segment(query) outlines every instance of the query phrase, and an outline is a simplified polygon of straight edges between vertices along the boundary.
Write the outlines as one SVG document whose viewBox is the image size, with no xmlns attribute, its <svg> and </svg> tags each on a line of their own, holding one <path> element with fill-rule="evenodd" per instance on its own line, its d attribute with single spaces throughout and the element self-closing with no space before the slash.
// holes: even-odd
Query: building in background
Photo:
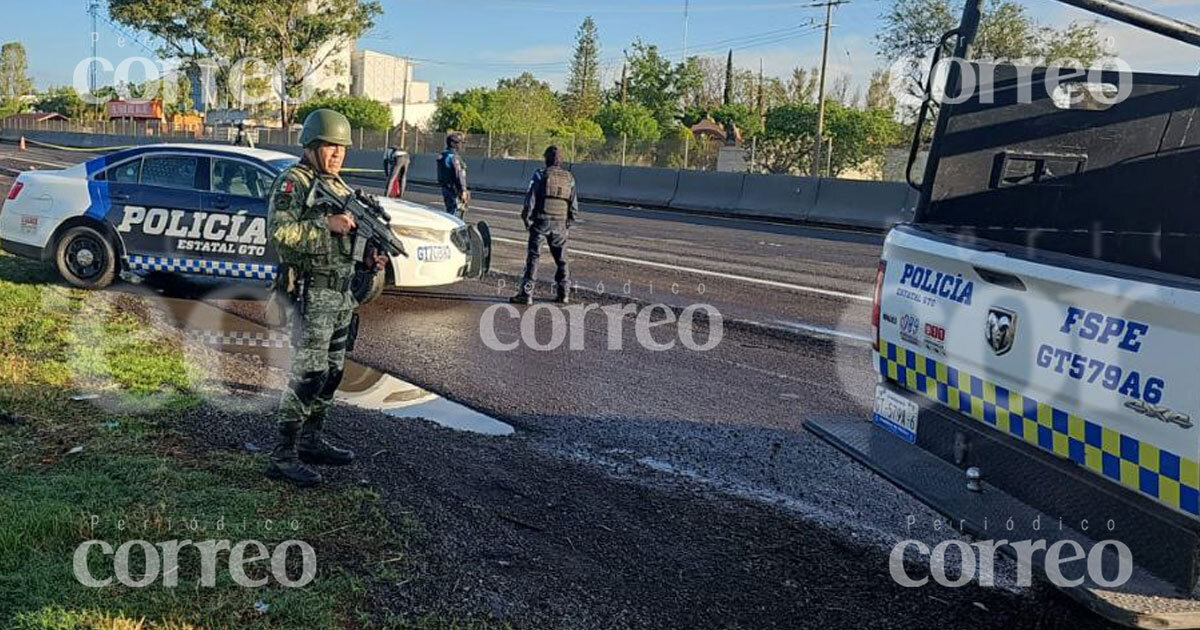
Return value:
<svg viewBox="0 0 1200 630">
<path fill-rule="evenodd" d="M 427 127 L 436 110 L 436 103 L 431 99 L 429 82 L 414 80 L 412 60 L 369 50 L 362 50 L 351 53 L 350 68 L 351 82 L 350 92 L 351 96 L 362 96 L 385 104 L 391 109 L 393 125 L 405 122 L 411 127 Z"/>
</svg>

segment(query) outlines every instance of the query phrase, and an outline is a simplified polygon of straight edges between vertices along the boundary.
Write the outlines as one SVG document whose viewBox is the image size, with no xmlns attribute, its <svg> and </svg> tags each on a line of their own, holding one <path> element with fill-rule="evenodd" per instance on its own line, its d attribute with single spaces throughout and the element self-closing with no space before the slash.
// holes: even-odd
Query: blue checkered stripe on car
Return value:
<svg viewBox="0 0 1200 630">
<path fill-rule="evenodd" d="M 250 279 L 269 280 L 274 279 L 276 267 L 272 265 L 226 261 L 132 255 L 127 257 L 130 269 L 136 271 L 157 271 L 202 274 Z"/>
<path fill-rule="evenodd" d="M 973 418 L 1009 435 L 1070 461 L 1187 514 L 1200 516 L 1200 463 L 1177 455 L 977 377 L 895 344 L 882 342 L 877 366 L 883 376 L 913 391 Z"/>
</svg>

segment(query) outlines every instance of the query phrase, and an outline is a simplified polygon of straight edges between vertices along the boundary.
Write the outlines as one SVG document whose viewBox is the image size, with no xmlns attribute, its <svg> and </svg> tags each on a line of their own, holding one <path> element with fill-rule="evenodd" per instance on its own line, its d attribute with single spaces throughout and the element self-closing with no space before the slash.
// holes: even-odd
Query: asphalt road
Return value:
<svg viewBox="0 0 1200 630">
<path fill-rule="evenodd" d="M 734 497 L 770 507 L 805 525 L 853 537 L 863 547 L 858 562 L 885 569 L 888 549 L 898 540 L 915 537 L 934 545 L 948 535 L 933 531 L 936 516 L 914 500 L 801 429 L 801 420 L 812 415 L 867 414 L 875 380 L 868 343 L 870 294 L 882 238 L 877 234 L 711 217 L 584 203 L 582 222 L 571 231 L 572 269 L 580 322 L 563 317 L 563 335 L 578 342 L 540 351 L 529 346 L 553 342 L 555 307 L 511 308 L 504 304 L 523 262 L 523 234 L 516 195 L 475 194 L 469 219 L 489 221 L 495 240 L 492 278 L 423 291 L 391 292 L 361 309 L 363 324 L 354 359 L 512 424 L 522 445 L 554 459 L 670 491 Z M 657 343 L 675 342 L 671 349 L 651 350 L 639 342 L 635 315 L 612 318 L 587 306 L 644 308 L 659 301 L 679 309 L 694 304 L 712 305 L 723 315 L 722 325 L 701 321 L 691 328 L 668 322 L 649 331 Z M 1042 622 L 1042 606 L 1062 607 L 1061 595 L 1042 589 L 1017 593 L 1005 614 L 1018 628 Z M 41 168 L 78 161 L 82 155 L 41 149 L 17 155 L 11 145 L 0 147 L 0 169 Z M 424 204 L 441 202 L 431 189 L 414 185 L 407 197 Z M 897 622 L 907 627 L 934 627 L 939 618 L 916 615 Z M 1069 606 L 1064 627 L 1096 620 L 1079 612 Z M 714 336 L 720 340 L 708 351 L 684 347 L 684 336 L 703 344 Z M 483 339 L 491 320 L 496 342 L 516 347 L 500 351 Z M 542 278 L 549 278 L 553 264 L 543 255 Z M 7 190 L 11 178 L 0 178 L 0 189 Z"/>
</svg>

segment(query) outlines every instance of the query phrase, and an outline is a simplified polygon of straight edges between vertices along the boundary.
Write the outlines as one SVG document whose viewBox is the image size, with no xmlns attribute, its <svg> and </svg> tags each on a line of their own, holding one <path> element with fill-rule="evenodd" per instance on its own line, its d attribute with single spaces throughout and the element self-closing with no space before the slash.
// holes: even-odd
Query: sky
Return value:
<svg viewBox="0 0 1200 630">
<path fill-rule="evenodd" d="M 594 17 L 600 36 L 603 84 L 608 87 L 620 77 L 622 50 L 637 38 L 656 44 L 670 59 L 681 60 L 685 43 L 684 0 L 420 0 L 383 0 L 384 13 L 372 31 L 357 41 L 357 48 L 416 58 L 415 78 L 452 91 L 480 85 L 494 86 L 497 80 L 528 70 L 557 89 L 564 87 L 577 28 L 586 15 Z M 736 66 L 757 71 L 760 63 L 768 76 L 788 77 L 795 66 L 812 67 L 820 62 L 824 9 L 807 2 L 772 0 L 689 0 L 686 24 L 686 53 L 723 57 L 732 46 Z M 91 31 L 86 0 L 0 0 L 0 14 L 10 18 L 0 22 L 0 42 L 21 41 L 28 52 L 30 73 L 39 89 L 72 82 L 74 69 L 91 54 Z M 835 9 L 829 56 L 829 76 L 849 75 L 854 86 L 864 86 L 872 70 L 885 64 L 875 53 L 875 34 L 890 0 L 851 0 Z M 1200 50 L 1110 21 L 1101 21 L 1104 34 L 1113 38 L 1113 47 L 1134 69 L 1194 74 L 1200 71 Z M 98 29 L 98 54 L 116 64 L 131 56 L 150 56 L 146 50 L 102 21 Z M 1094 16 L 1050 0 L 1021 0 L 1040 22 L 1055 26 Z M 1139 0 L 1136 5 L 1200 25 L 1200 0 Z M 141 34 L 142 40 L 153 48 L 153 41 Z"/>
</svg>

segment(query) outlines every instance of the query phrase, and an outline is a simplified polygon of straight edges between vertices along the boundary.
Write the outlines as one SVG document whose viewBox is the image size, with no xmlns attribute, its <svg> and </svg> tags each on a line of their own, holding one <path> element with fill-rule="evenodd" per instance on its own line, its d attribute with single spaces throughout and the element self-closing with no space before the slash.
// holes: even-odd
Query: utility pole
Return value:
<svg viewBox="0 0 1200 630">
<path fill-rule="evenodd" d="M 622 68 L 621 83 L 620 81 L 621 91 L 621 103 L 622 105 L 626 104 L 627 96 L 627 80 L 626 73 L 627 65 L 623 64 Z"/>
<path fill-rule="evenodd" d="M 406 112 L 409 93 L 409 78 L 412 71 L 411 63 L 411 59 L 406 59 L 403 86 L 401 118 L 400 147 L 402 151 L 405 146 L 407 126 L 406 121 Z"/>
<path fill-rule="evenodd" d="M 684 7 L 684 18 L 683 41 L 681 62 L 686 63 L 687 57 L 688 24 L 689 22 L 689 6 L 690 0 L 685 0 Z"/>
<path fill-rule="evenodd" d="M 809 5 L 816 7 L 823 6 L 827 9 L 824 26 L 824 36 L 820 77 L 818 89 L 818 115 L 816 136 L 814 144 L 814 151 L 812 173 L 819 177 L 823 169 L 821 156 L 823 145 L 825 102 L 825 91 L 829 43 L 831 27 L 832 10 L 834 6 L 844 4 L 849 0 L 827 0 L 826 2 Z"/>
<path fill-rule="evenodd" d="M 99 119 L 100 106 L 97 98 L 96 100 L 97 80 L 97 60 L 98 54 L 97 50 L 98 36 L 98 32 L 97 17 L 99 9 L 99 0 L 90 0 L 88 10 L 91 20 L 91 52 L 92 60 L 90 61 L 89 76 L 89 94 L 95 102 L 97 119 Z"/>
</svg>

